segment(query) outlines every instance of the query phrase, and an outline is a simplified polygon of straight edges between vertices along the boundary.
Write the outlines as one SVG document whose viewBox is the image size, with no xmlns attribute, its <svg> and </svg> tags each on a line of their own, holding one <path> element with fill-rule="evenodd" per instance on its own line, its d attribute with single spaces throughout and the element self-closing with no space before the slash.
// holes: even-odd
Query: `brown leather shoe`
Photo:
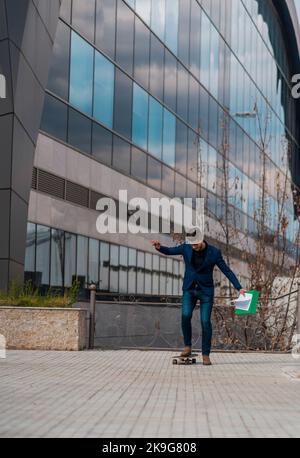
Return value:
<svg viewBox="0 0 300 458">
<path fill-rule="evenodd" d="M 187 357 L 191 355 L 191 350 L 193 349 L 189 346 L 185 346 L 180 356 L 185 357 Z"/>
<path fill-rule="evenodd" d="M 203 365 L 209 366 L 212 365 L 211 361 L 209 356 L 203 355 Z"/>
</svg>

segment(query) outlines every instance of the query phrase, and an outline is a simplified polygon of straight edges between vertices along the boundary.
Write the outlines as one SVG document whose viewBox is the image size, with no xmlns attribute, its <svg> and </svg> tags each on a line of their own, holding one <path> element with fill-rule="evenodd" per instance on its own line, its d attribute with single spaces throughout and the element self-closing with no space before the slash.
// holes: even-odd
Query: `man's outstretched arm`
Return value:
<svg viewBox="0 0 300 458">
<path fill-rule="evenodd" d="M 235 288 L 236 289 L 242 294 L 244 294 L 246 290 L 242 288 L 242 287 L 239 281 L 236 276 L 226 263 L 223 258 L 221 251 L 219 249 L 219 251 L 216 264 L 223 273 L 229 280 Z"/>
<path fill-rule="evenodd" d="M 166 255 L 182 255 L 183 253 L 183 245 L 181 245 L 174 247 L 166 247 L 161 245 L 159 241 L 153 240 L 155 241 L 151 241 L 152 246 L 158 251 Z"/>
</svg>

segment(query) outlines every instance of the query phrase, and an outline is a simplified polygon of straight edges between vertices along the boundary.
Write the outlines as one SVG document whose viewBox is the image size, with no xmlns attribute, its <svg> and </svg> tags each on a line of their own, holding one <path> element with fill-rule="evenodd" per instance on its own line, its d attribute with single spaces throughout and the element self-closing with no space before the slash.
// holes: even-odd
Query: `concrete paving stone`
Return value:
<svg viewBox="0 0 300 458">
<path fill-rule="evenodd" d="M 241 353 L 212 353 L 213 366 L 205 367 L 200 364 L 192 366 L 173 366 L 169 351 L 110 350 L 102 351 L 96 350 L 83 352 L 8 351 L 6 360 L 0 360 L 1 383 L 0 388 L 0 437 L 103 437 L 107 438 L 146 437 L 168 438 L 203 437 L 300 437 L 300 380 L 295 374 L 300 374 L 300 363 L 287 354 Z"/>
</svg>

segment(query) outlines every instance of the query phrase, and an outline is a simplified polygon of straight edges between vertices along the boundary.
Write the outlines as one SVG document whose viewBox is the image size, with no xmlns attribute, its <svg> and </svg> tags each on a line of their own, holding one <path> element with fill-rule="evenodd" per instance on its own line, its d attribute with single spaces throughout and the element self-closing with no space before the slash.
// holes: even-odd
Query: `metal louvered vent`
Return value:
<svg viewBox="0 0 300 458">
<path fill-rule="evenodd" d="M 38 191 L 44 192 L 52 196 L 59 198 L 64 199 L 65 193 L 65 180 L 62 178 L 45 171 L 39 169 L 38 174 L 38 188 L 37 186 Z"/>
<path fill-rule="evenodd" d="M 37 168 L 34 167 L 33 169 L 32 176 L 31 188 L 35 190 L 37 189 Z"/>
<path fill-rule="evenodd" d="M 86 188 L 80 185 L 67 181 L 66 186 L 66 200 L 68 201 L 88 208 L 89 206 L 89 190 Z"/>
<path fill-rule="evenodd" d="M 100 198 L 104 197 L 103 195 L 94 191 L 91 191 L 90 196 L 90 208 L 94 210 L 96 210 L 96 207 L 97 203 Z"/>
</svg>

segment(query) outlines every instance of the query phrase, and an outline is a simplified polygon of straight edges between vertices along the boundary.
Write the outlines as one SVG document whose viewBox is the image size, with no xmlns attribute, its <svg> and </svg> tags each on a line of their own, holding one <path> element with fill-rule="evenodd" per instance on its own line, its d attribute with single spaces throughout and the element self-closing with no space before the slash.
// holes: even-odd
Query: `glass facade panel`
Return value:
<svg viewBox="0 0 300 458">
<path fill-rule="evenodd" d="M 167 106 L 174 111 L 176 111 L 177 89 L 177 61 L 175 57 L 166 49 L 165 56 L 165 63 L 164 86 L 164 101 Z"/>
<path fill-rule="evenodd" d="M 51 232 L 50 228 L 41 225 L 37 225 L 36 244 L 36 270 L 37 282 L 39 286 L 46 286 L 50 285 L 50 248 Z"/>
<path fill-rule="evenodd" d="M 127 77 L 124 73 L 117 69 L 116 70 L 114 106 L 114 129 L 119 133 L 129 139 L 131 139 L 132 119 L 132 104 L 133 84 L 131 79 Z"/>
<path fill-rule="evenodd" d="M 94 42 L 95 20 L 95 0 L 85 0 L 84 2 L 81 0 L 73 0 L 72 5 L 72 24 L 83 34 L 90 40 L 88 41 Z"/>
<path fill-rule="evenodd" d="M 163 41 L 165 37 L 165 12 L 166 14 L 165 7 L 165 0 L 152 0 L 151 19 L 151 27 L 152 29 L 159 38 Z"/>
<path fill-rule="evenodd" d="M 114 168 L 118 169 L 118 170 L 127 174 L 130 174 L 130 157 L 131 149 L 130 144 L 125 141 L 119 137 L 115 136 L 114 135 L 113 142 L 113 164 Z"/>
<path fill-rule="evenodd" d="M 60 230 L 52 229 L 51 234 L 51 286 L 58 287 L 63 287 L 64 271 L 64 232 Z"/>
<path fill-rule="evenodd" d="M 151 33 L 151 40 L 150 63 L 150 93 L 154 96 L 161 100 L 163 100 L 164 75 L 164 47 L 156 37 Z"/>
<path fill-rule="evenodd" d="M 128 253 L 128 293 L 133 294 L 137 293 L 136 292 L 136 288 L 137 268 L 137 253 L 135 249 L 129 248 Z"/>
<path fill-rule="evenodd" d="M 165 33 L 165 43 L 175 55 L 177 55 L 178 47 L 178 34 L 179 12 L 179 0 L 166 0 L 165 11 L 166 11 L 165 18 L 166 22 Z"/>
<path fill-rule="evenodd" d="M 69 233 L 65 233 L 65 248 L 64 271 L 64 287 L 71 287 L 76 278 L 76 250 L 77 240 L 76 235 Z"/>
<path fill-rule="evenodd" d="M 67 141 L 67 118 L 68 114 L 66 105 L 53 97 L 47 94 L 46 93 L 45 97 L 43 113 L 41 124 L 41 129 L 51 135 L 65 142 Z"/>
<path fill-rule="evenodd" d="M 77 259 L 76 268 L 77 278 L 80 283 L 81 287 L 86 287 L 86 285 L 88 281 L 88 244 L 89 240 L 87 237 L 81 236 L 77 236 Z"/>
<path fill-rule="evenodd" d="M 142 148 L 146 150 L 148 142 L 148 121 L 149 101 L 149 97 L 148 93 L 138 86 L 139 85 L 134 84 L 133 89 L 133 106 L 132 137 L 132 141 Z"/>
<path fill-rule="evenodd" d="M 114 87 L 114 65 L 109 61 L 100 53 L 96 52 L 95 55 L 95 68 L 94 91 L 94 118 L 98 120 L 102 123 L 108 127 L 113 128 L 113 109 Z"/>
<path fill-rule="evenodd" d="M 25 259 L 25 265 L 24 269 L 27 274 L 28 279 L 34 274 L 36 270 L 35 265 L 36 243 L 36 228 L 35 224 L 29 223 L 27 225 L 26 252 Z"/>
<path fill-rule="evenodd" d="M 162 155 L 162 141 L 163 119 L 163 108 L 161 104 L 151 97 L 150 96 L 149 111 L 149 139 L 148 148 L 151 153 L 159 159 L 161 159 Z"/>
<path fill-rule="evenodd" d="M 95 42 L 97 47 L 113 59 L 115 58 L 115 45 L 116 23 L 116 0 L 97 0 L 96 21 L 96 31 Z"/>
<path fill-rule="evenodd" d="M 65 25 L 62 21 L 59 21 L 53 48 L 52 59 L 49 72 L 48 83 L 47 88 L 54 93 L 67 101 L 69 97 L 69 67 L 70 45 L 70 28 Z"/>
<path fill-rule="evenodd" d="M 88 279 L 89 283 L 93 283 L 96 284 L 98 283 L 99 273 L 99 241 L 94 239 L 89 239 L 89 247 L 88 268 Z"/>
<path fill-rule="evenodd" d="M 119 261 L 119 247 L 115 245 L 111 245 L 110 250 L 110 291 L 115 292 L 119 291 L 119 268 L 120 270 Z"/>
<path fill-rule="evenodd" d="M 104 242 L 100 242 L 100 258 L 99 279 L 99 286 L 100 290 L 104 291 L 108 291 L 109 289 L 109 262 L 110 258 L 109 249 L 109 244 Z"/>
<path fill-rule="evenodd" d="M 168 111 L 169 110 L 164 109 L 164 122 L 163 145 L 163 161 L 170 166 L 175 168 L 175 151 L 176 129 L 176 120 L 175 116 Z"/>
<path fill-rule="evenodd" d="M 112 163 L 112 140 L 113 136 L 111 132 L 108 130 L 93 122 L 92 145 L 92 153 L 94 157 L 98 159 L 102 162 L 110 166 Z"/>
<path fill-rule="evenodd" d="M 91 120 L 71 108 L 69 111 L 68 137 L 68 142 L 74 147 L 86 153 L 91 154 L 91 136 L 92 124 Z"/>
<path fill-rule="evenodd" d="M 84 40 L 72 31 L 71 38 L 71 53 L 70 76 L 70 91 L 69 100 L 71 104 L 86 114 L 92 115 L 93 95 L 93 79 L 94 57 L 94 52 L 92 47 Z"/>
<path fill-rule="evenodd" d="M 148 28 L 136 17 L 135 22 L 135 35 L 134 58 L 134 76 L 135 80 L 143 86 L 147 91 L 149 87 L 149 77 L 150 55 L 150 32 Z"/>
<path fill-rule="evenodd" d="M 145 182 L 147 178 L 147 156 L 145 153 L 138 149 L 134 147 L 132 147 L 131 168 L 131 172 L 132 176 L 133 176 L 141 181 Z"/>
<path fill-rule="evenodd" d="M 133 53 L 134 31 L 134 14 L 128 6 L 122 1 L 117 1 L 117 23 L 116 46 L 116 60 L 119 65 L 128 73 L 132 76 L 133 70 Z"/>
</svg>

